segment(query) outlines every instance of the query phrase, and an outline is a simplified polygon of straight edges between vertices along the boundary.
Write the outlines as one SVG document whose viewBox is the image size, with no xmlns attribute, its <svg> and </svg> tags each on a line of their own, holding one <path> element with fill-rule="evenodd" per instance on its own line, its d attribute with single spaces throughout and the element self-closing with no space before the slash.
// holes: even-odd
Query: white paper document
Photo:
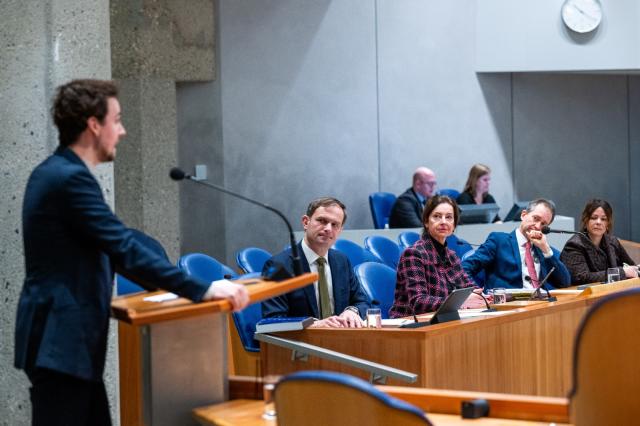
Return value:
<svg viewBox="0 0 640 426">
<path fill-rule="evenodd" d="M 177 299 L 179 296 L 173 293 L 165 293 L 163 294 L 162 294 L 146 297 L 142 300 L 152 302 L 158 302 L 156 303 Z"/>
</svg>

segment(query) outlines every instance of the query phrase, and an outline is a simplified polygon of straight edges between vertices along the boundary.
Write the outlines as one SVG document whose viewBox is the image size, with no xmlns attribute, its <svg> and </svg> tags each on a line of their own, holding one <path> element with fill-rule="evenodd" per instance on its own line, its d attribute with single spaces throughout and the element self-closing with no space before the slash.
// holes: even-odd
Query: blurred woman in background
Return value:
<svg viewBox="0 0 640 426">
<path fill-rule="evenodd" d="M 606 200 L 592 199 L 585 206 L 581 216 L 581 234 L 576 234 L 567 241 L 561 254 L 560 258 L 571 274 L 573 284 L 581 284 L 601 282 L 607 281 L 607 268 L 617 268 L 621 279 L 633 278 L 638 277 L 638 268 L 615 236 L 612 235 L 613 223 L 613 213 L 611 205 Z"/>
</svg>

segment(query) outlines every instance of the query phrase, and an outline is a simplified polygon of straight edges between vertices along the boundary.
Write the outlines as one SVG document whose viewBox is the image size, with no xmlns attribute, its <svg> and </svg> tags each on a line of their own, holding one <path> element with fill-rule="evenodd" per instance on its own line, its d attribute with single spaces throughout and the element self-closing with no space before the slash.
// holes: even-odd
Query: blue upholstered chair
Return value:
<svg viewBox="0 0 640 426">
<path fill-rule="evenodd" d="M 412 231 L 405 231 L 400 233 L 398 237 L 398 244 L 401 250 L 402 251 L 408 247 L 412 246 L 416 242 L 420 239 L 420 234 L 416 232 Z"/>
<path fill-rule="evenodd" d="M 457 190 L 449 188 L 443 188 L 445 189 L 440 189 L 437 194 L 448 196 L 454 200 L 455 201 L 460 194 L 461 193 Z"/>
<path fill-rule="evenodd" d="M 376 300 L 379 304 L 381 311 L 382 318 L 389 318 L 389 311 L 393 304 L 396 282 L 396 270 L 384 264 L 372 262 L 367 262 L 357 265 L 354 269 L 355 274 L 364 289 L 368 294 L 371 300 Z"/>
<path fill-rule="evenodd" d="M 375 229 L 384 229 L 388 224 L 391 210 L 397 198 L 394 194 L 386 192 L 376 192 L 369 195 L 369 202 L 373 221 Z"/>
<path fill-rule="evenodd" d="M 472 247 L 466 240 L 459 238 L 454 234 L 453 234 L 446 238 L 448 248 L 454 251 L 459 258 L 462 258 L 463 255 L 472 249 Z"/>
<path fill-rule="evenodd" d="M 397 425 L 410 426 L 431 424 L 422 410 L 406 402 L 396 399 L 381 391 L 374 386 L 356 377 L 331 371 L 302 371 L 285 376 L 277 383 L 274 393 L 278 424 L 282 426 L 297 425 L 313 426 L 338 425 Z"/>
<path fill-rule="evenodd" d="M 271 253 L 265 250 L 255 247 L 248 247 L 237 252 L 236 257 L 236 262 L 239 268 L 243 270 L 246 273 L 261 272 L 266 261 L 272 257 Z"/>
<path fill-rule="evenodd" d="M 236 278 L 238 274 L 234 270 L 211 257 L 205 254 L 197 253 L 190 253 L 181 257 L 178 262 L 178 266 L 186 272 L 208 282 L 222 279 L 226 277 Z"/>
<path fill-rule="evenodd" d="M 573 359 L 573 387 L 569 394 L 570 404 L 570 420 L 573 425 L 625 425 L 636 424 L 640 418 L 640 405 L 637 401 L 640 390 L 640 370 L 638 366 L 638 337 L 640 333 L 640 288 L 636 288 L 603 297 L 591 307 L 584 317 L 576 335 Z"/>
<path fill-rule="evenodd" d="M 359 245 L 349 240 L 343 239 L 337 239 L 333 247 L 336 250 L 340 251 L 348 257 L 352 267 L 354 267 L 362 263 L 367 262 L 381 262 L 381 260 L 370 252 Z"/>
<path fill-rule="evenodd" d="M 365 238 L 364 242 L 365 248 L 380 259 L 381 261 L 396 270 L 401 252 L 399 246 L 392 240 L 383 236 L 373 235 Z"/>
<path fill-rule="evenodd" d="M 262 318 L 261 303 L 255 303 L 248 306 L 241 311 L 232 313 L 233 320 L 243 346 L 247 352 L 260 352 L 260 343 L 254 339 L 255 329 L 256 331 L 256 325 Z"/>
<path fill-rule="evenodd" d="M 215 259 L 207 255 L 198 253 L 193 253 L 182 256 L 179 261 L 179 267 L 188 273 L 208 282 L 221 279 L 228 277 L 241 279 L 259 276 L 259 273 L 250 273 L 239 277 L 231 268 L 221 263 Z M 255 325 L 261 318 L 261 307 L 260 303 L 256 303 L 249 306 L 243 310 L 232 314 L 233 320 L 244 348 L 249 352 L 259 352 L 259 343 L 253 338 L 255 331 Z"/>
</svg>

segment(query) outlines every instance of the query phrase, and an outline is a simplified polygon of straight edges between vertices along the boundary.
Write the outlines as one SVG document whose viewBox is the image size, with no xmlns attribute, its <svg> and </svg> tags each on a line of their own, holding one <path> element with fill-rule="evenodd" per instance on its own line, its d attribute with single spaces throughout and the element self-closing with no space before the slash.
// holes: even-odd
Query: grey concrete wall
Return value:
<svg viewBox="0 0 640 426">
<path fill-rule="evenodd" d="M 318 196 L 333 195 L 345 202 L 348 209 L 348 227 L 358 227 L 370 222 L 366 198 L 361 195 L 378 190 L 377 110 L 376 87 L 375 9 L 373 2 L 351 1 L 246 1 L 224 1 L 220 2 L 220 53 L 222 92 L 222 124 L 224 143 L 225 183 L 229 188 L 281 208 L 299 230 L 301 217 L 309 200 Z M 288 241 L 285 226 L 276 215 L 240 201 L 228 200 L 226 204 L 227 258 L 231 261 L 236 250 L 251 245 L 279 251 Z"/>
<path fill-rule="evenodd" d="M 535 0 L 535 8 L 529 0 L 494 0 L 477 2 L 476 37 L 476 70 L 483 72 L 505 72 L 611 70 L 640 70 L 640 53 L 637 48 L 640 37 L 640 30 L 637 24 L 640 13 L 640 4 L 635 0 L 601 1 L 603 16 L 600 26 L 595 30 L 586 34 L 578 34 L 568 29 L 562 21 L 561 12 L 563 1 L 555 0 Z"/>
<path fill-rule="evenodd" d="M 579 218 L 586 201 L 590 198 L 603 198 L 609 201 L 614 209 L 616 234 L 630 238 L 630 178 L 628 120 L 628 81 L 626 76 L 553 75 L 521 74 L 514 77 L 513 114 L 515 160 L 517 165 L 515 176 L 518 183 L 518 193 L 521 199 L 531 199 L 544 194 L 556 201 L 559 213 Z"/>
<path fill-rule="evenodd" d="M 113 75 L 122 87 L 121 101 L 124 114 L 124 122 L 129 134 L 119 147 L 120 154 L 115 166 L 117 214 L 130 226 L 141 229 L 158 239 L 165 247 L 169 256 L 176 260 L 180 253 L 180 188 L 168 178 L 169 169 L 178 164 L 178 120 L 176 82 L 211 81 L 215 75 L 214 35 L 215 31 L 214 8 L 212 0 L 181 2 L 166 0 L 142 3 L 125 0 L 110 1 L 111 14 Z M 182 219 L 188 223 L 193 221 L 188 217 Z"/>
<path fill-rule="evenodd" d="M 83 77 L 110 78 L 109 10 L 106 2 L 96 1 L 78 2 L 70 0 L 49 0 L 45 1 L 4 1 L 0 3 L 0 109 L 3 123 L 0 139 L 0 184 L 3 190 L 0 194 L 2 239 L 0 243 L 0 280 L 2 287 L 0 302 L 0 425 L 30 425 L 30 403 L 28 399 L 28 381 L 24 373 L 13 368 L 13 336 L 17 301 L 24 277 L 20 212 L 26 181 L 33 167 L 53 151 L 57 145 L 57 134 L 50 123 L 49 110 L 54 87 L 71 79 Z M 110 336 L 109 353 L 105 375 L 114 421 L 118 425 L 117 378 L 114 332 Z M 104 166 L 99 169 L 99 178 L 108 201 L 113 203 L 112 166 Z"/>
<path fill-rule="evenodd" d="M 493 169 L 491 190 L 505 214 L 515 200 L 525 200 L 541 194 L 555 199 L 562 214 L 578 216 L 587 199 L 596 195 L 611 200 L 616 210 L 616 233 L 625 238 L 640 238 L 637 230 L 631 235 L 632 212 L 640 209 L 637 195 L 640 180 L 632 159 L 638 155 L 638 87 L 636 79 L 612 75 L 476 73 L 475 0 L 433 1 L 403 0 L 351 1 L 291 1 L 221 0 L 219 49 L 225 184 L 230 188 L 280 207 L 300 230 L 299 219 L 309 198 L 330 193 L 346 201 L 349 213 L 348 228 L 372 228 L 367 198 L 369 193 L 378 190 L 399 193 L 409 186 L 413 168 L 424 164 L 436 170 L 440 187 L 462 188 L 471 164 L 483 161 Z M 227 263 L 233 263 L 235 250 L 253 244 L 276 252 L 288 242 L 279 219 L 239 201 L 226 201 Z"/>
</svg>

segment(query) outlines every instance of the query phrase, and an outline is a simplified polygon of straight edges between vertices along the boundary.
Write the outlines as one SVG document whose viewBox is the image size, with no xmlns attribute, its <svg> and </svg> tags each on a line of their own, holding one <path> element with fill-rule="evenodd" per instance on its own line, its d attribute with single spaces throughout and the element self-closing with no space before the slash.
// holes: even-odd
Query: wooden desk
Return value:
<svg viewBox="0 0 640 426">
<path fill-rule="evenodd" d="M 630 286 L 640 286 L 640 278 L 586 289 L 580 296 L 561 297 L 557 302 L 535 304 L 525 307 L 519 307 L 502 316 L 466 319 L 417 329 L 310 329 L 279 334 L 283 337 L 302 341 L 418 374 L 418 381 L 411 386 L 419 387 L 530 395 L 565 397 L 570 388 L 574 337 L 581 320 L 587 309 L 603 296 Z M 263 374 L 280 375 L 299 370 L 315 369 L 345 372 L 367 380 L 368 376 L 364 372 L 333 362 L 310 357 L 308 362 L 291 361 L 291 351 L 278 347 L 261 343 Z M 387 384 L 403 385 L 407 383 L 391 381 Z"/>
<path fill-rule="evenodd" d="M 226 345 L 226 316 L 218 314 L 231 311 L 231 304 L 227 300 L 193 303 L 187 299 L 179 298 L 163 302 L 153 302 L 143 299 L 163 292 L 145 293 L 115 298 L 112 303 L 112 315 L 119 320 L 119 347 L 121 424 L 139 426 L 186 425 L 195 423 L 190 413 L 194 407 L 208 403 L 219 402 L 227 398 Z M 267 282 L 256 279 L 237 281 L 247 285 L 251 304 L 307 285 L 318 279 L 316 274 L 309 273 L 281 282 Z"/>
<path fill-rule="evenodd" d="M 194 416 L 201 425 L 209 426 L 213 425 L 224 426 L 276 426 L 277 422 L 274 420 L 266 420 L 262 418 L 264 404 L 262 400 L 247 400 L 241 399 L 226 402 L 205 407 L 198 408 L 193 411 Z M 450 414 L 427 413 L 427 416 L 432 423 L 437 426 L 441 426 L 460 425 L 465 426 L 469 425 L 484 426 L 520 426 L 549 425 L 549 422 L 543 422 L 495 418 L 463 419 L 458 415 Z M 563 425 L 567 423 L 554 423 L 558 425 Z"/>
</svg>

